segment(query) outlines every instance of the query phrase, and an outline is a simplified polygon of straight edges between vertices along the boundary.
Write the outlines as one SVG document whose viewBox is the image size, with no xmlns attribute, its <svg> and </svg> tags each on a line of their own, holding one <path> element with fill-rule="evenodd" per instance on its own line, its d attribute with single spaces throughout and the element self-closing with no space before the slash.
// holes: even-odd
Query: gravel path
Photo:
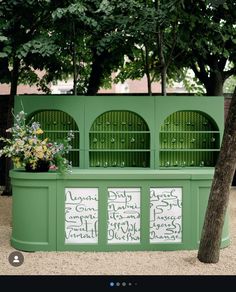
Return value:
<svg viewBox="0 0 236 292">
<path fill-rule="evenodd" d="M 230 196 L 230 234 L 231 242 L 229 247 L 221 250 L 219 263 L 215 264 L 204 264 L 199 262 L 196 257 L 198 251 L 180 251 L 162 252 L 158 251 L 140 252 L 36 252 L 30 253 L 24 252 L 25 263 L 19 267 L 12 267 L 8 262 L 9 253 L 15 250 L 9 244 L 11 232 L 11 197 L 0 197 L 0 275 L 236 275 L 236 189 L 232 188 Z"/>
</svg>

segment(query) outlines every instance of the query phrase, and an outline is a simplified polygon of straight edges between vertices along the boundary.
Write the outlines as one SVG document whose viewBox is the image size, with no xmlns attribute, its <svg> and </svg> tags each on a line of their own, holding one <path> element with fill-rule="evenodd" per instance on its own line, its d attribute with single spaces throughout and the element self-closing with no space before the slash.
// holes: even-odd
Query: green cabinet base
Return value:
<svg viewBox="0 0 236 292">
<path fill-rule="evenodd" d="M 125 169 L 119 170 L 108 168 L 102 170 L 97 168 L 85 170 L 74 169 L 72 173 L 64 176 L 54 172 L 44 173 L 29 173 L 19 170 L 12 170 L 10 174 L 13 190 L 13 226 L 11 244 L 14 248 L 25 251 L 105 251 L 178 250 L 197 249 L 198 247 L 206 208 L 214 170 L 213 168 L 195 169 L 169 169 L 161 170 Z M 225 219 L 221 247 L 229 246 L 228 213 Z"/>
</svg>

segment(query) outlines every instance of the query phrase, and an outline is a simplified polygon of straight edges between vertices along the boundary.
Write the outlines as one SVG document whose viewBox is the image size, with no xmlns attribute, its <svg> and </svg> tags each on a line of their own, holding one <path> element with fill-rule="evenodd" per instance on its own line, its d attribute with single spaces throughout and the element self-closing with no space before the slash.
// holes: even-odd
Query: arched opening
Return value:
<svg viewBox="0 0 236 292">
<path fill-rule="evenodd" d="M 162 167 L 210 167 L 215 166 L 219 151 L 220 145 L 220 133 L 217 125 L 213 119 L 208 115 L 199 111 L 178 111 L 173 113 L 166 118 L 161 126 L 159 145 L 160 150 L 159 161 L 159 165 Z"/>
<path fill-rule="evenodd" d="M 150 134 L 148 125 L 143 118 L 134 112 L 128 111 L 117 110 L 115 111 L 109 111 L 102 114 L 96 118 L 91 127 L 89 135 L 89 166 L 94 167 L 150 167 Z"/>
<path fill-rule="evenodd" d="M 79 129 L 74 119 L 70 115 L 65 112 L 58 110 L 40 110 L 30 114 L 28 120 L 34 119 L 34 121 L 39 122 L 43 131 L 42 138 L 48 137 L 50 140 L 55 141 L 59 143 L 63 141 L 69 131 L 71 131 L 74 133 L 74 137 L 71 142 L 72 149 L 68 154 L 67 159 L 72 162 L 72 166 L 79 166 Z"/>
</svg>

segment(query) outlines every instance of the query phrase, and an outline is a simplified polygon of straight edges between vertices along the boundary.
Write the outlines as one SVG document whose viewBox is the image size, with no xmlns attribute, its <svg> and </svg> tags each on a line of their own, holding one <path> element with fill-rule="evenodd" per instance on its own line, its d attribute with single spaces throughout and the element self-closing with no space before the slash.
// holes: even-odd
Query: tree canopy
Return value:
<svg viewBox="0 0 236 292">
<path fill-rule="evenodd" d="M 102 85 L 111 83 L 111 72 L 120 71 L 116 81 L 123 81 L 128 78 L 136 79 L 147 75 L 150 92 L 152 81 L 162 80 L 164 85 L 166 80 L 183 80 L 187 83 L 185 76 L 187 69 L 192 69 L 198 82 L 204 85 L 207 95 L 222 95 L 224 82 L 231 76 L 236 74 L 236 22 L 236 2 L 229 0 L 194 1 L 176 0 L 131 0 L 127 1 L 117 0 L 64 0 L 60 1 L 50 0 L 0 0 L 0 82 L 11 82 L 12 92 L 16 92 L 17 82 L 35 83 L 46 91 L 49 82 L 74 76 L 74 93 L 95 94 Z M 35 73 L 36 69 L 45 70 L 45 77 L 40 81 Z"/>
<path fill-rule="evenodd" d="M 0 3 L 0 61 L 1 65 L 0 74 L 0 82 L 10 82 L 12 87 L 12 92 L 16 94 L 16 88 L 18 80 L 21 77 L 27 78 L 27 82 L 33 82 L 34 83 L 38 81 L 34 70 L 38 69 L 43 70 L 47 62 L 53 62 L 53 55 L 57 48 L 53 40 L 53 37 L 49 35 L 51 24 L 51 12 L 49 2 L 51 1 L 13 0 L 6 1 L 2 0 Z"/>
<path fill-rule="evenodd" d="M 185 66 L 192 69 L 194 71 L 195 75 L 204 85 L 208 95 L 223 95 L 223 87 L 225 80 L 231 76 L 236 74 L 236 17 L 236 2 L 228 0 L 225 1 L 194 1 L 194 4 L 189 1 L 184 1 L 184 6 L 182 10 L 182 17 L 181 24 L 179 28 L 178 38 L 179 48 L 184 51 L 184 56 Z M 231 67 L 229 70 L 227 65 L 230 61 Z M 179 64 L 183 66 L 181 59 Z"/>
</svg>

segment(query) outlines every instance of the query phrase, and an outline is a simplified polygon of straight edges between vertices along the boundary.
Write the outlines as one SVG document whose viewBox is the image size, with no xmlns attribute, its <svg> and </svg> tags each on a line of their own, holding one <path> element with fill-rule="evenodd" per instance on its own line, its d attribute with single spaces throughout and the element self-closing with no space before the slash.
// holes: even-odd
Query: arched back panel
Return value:
<svg viewBox="0 0 236 292">
<path fill-rule="evenodd" d="M 134 112 L 128 111 L 117 110 L 106 112 L 96 118 L 91 127 L 89 135 L 89 157 L 90 163 L 88 164 L 92 167 L 150 167 L 150 135 L 149 128 L 144 119 Z"/>
<path fill-rule="evenodd" d="M 79 129 L 75 121 L 70 115 L 65 112 L 58 110 L 41 110 L 32 113 L 29 117 L 29 120 L 33 118 L 37 122 L 39 122 L 43 131 L 42 138 L 48 138 L 53 141 L 62 142 L 67 135 L 68 131 L 72 131 L 74 134 L 74 138 L 71 142 L 72 149 L 69 153 L 67 159 L 72 162 L 72 166 L 79 166 Z"/>
<path fill-rule="evenodd" d="M 197 111 L 179 111 L 172 114 L 166 118 L 161 126 L 160 137 L 160 148 L 159 163 L 161 167 L 182 167 L 215 166 L 219 151 L 220 145 L 220 133 L 218 127 L 213 119 L 205 113 Z"/>
</svg>

